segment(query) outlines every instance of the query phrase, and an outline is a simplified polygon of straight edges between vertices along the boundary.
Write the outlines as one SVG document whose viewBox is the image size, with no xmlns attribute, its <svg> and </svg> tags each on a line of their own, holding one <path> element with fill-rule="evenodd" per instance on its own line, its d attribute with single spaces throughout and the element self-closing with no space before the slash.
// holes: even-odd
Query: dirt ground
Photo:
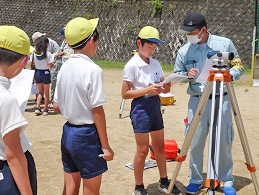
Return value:
<svg viewBox="0 0 259 195">
<path fill-rule="evenodd" d="M 133 161 L 135 150 L 135 140 L 129 116 L 130 106 L 130 100 L 126 100 L 123 112 L 122 119 L 119 119 L 119 112 L 121 101 L 121 96 L 122 70 L 114 70 L 104 69 L 104 82 L 107 99 L 107 103 L 104 107 L 106 114 L 108 136 L 110 144 L 116 154 L 114 160 L 108 163 L 109 169 L 103 176 L 101 191 L 101 195 L 131 195 L 134 188 L 134 178 L 133 171 L 126 167 L 125 164 Z M 63 173 L 60 148 L 60 142 L 62 131 L 62 127 L 65 121 L 61 115 L 50 112 L 48 116 L 35 116 L 33 99 L 35 95 L 31 95 L 25 114 L 24 114 L 29 123 L 29 125 L 25 133 L 31 141 L 33 146 L 30 150 L 34 157 L 36 162 L 38 178 L 38 195 L 57 195 L 62 194 L 63 186 Z M 241 80 L 235 84 L 235 90 L 245 129 L 252 155 L 255 165 L 259 166 L 259 150 L 257 149 L 259 142 L 259 129 L 256 121 L 259 121 L 258 101 L 259 91 L 259 87 L 248 87 L 249 75 L 244 75 Z M 172 86 L 171 93 L 175 95 L 176 103 L 172 106 L 165 106 L 165 111 L 163 115 L 165 128 L 165 139 L 175 139 L 177 142 L 180 149 L 184 140 L 184 124 L 183 120 L 187 115 L 187 107 L 189 96 L 186 94 L 187 84 Z M 233 174 L 235 179 L 234 186 L 238 194 L 251 195 L 255 194 L 253 183 L 249 172 L 244 164 L 245 159 L 238 133 L 235 129 L 235 138 L 232 149 L 233 153 L 234 165 Z M 156 167 L 144 171 L 144 183 L 150 195 L 160 194 L 157 189 L 159 177 L 158 168 Z M 182 192 L 188 184 L 189 164 L 189 157 L 187 157 L 180 170 L 176 183 Z M 169 179 L 171 178 L 177 163 L 175 162 L 167 162 L 168 172 Z M 207 145 L 205 149 L 204 166 L 204 176 L 206 179 L 207 163 Z M 204 188 L 199 194 L 207 194 Z M 223 194 L 221 191 L 215 194 Z M 147 159 L 151 159 L 149 154 Z"/>
</svg>

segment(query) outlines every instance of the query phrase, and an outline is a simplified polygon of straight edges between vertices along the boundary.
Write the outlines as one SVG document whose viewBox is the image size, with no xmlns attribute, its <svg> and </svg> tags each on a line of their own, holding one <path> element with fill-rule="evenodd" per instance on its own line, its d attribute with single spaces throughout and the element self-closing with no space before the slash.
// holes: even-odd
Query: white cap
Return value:
<svg viewBox="0 0 259 195">
<path fill-rule="evenodd" d="M 46 35 L 46 33 L 35 32 L 32 36 L 32 38 L 33 42 L 39 38 L 40 37 Z"/>
</svg>

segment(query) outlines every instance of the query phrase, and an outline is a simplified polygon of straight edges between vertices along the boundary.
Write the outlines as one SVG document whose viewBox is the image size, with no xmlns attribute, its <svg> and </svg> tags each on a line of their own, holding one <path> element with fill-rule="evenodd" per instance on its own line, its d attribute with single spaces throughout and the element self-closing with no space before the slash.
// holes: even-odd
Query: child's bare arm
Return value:
<svg viewBox="0 0 259 195">
<path fill-rule="evenodd" d="M 106 122 L 105 115 L 104 111 L 103 106 L 100 106 L 93 108 L 93 117 L 98 133 L 101 142 L 103 153 L 104 151 L 105 157 L 104 155 L 105 160 L 109 161 L 113 160 L 114 154 L 113 150 L 110 147 L 108 141 L 107 133 L 106 128 Z"/>
<path fill-rule="evenodd" d="M 129 99 L 136 98 L 142 96 L 146 94 L 157 94 L 157 95 L 162 92 L 163 88 L 162 89 L 163 85 L 161 83 L 152 85 L 148 87 L 137 90 L 132 90 L 132 83 L 128 81 L 123 81 L 122 88 L 122 90 L 121 94 L 123 99 Z"/>
<path fill-rule="evenodd" d="M 54 63 L 50 63 L 49 66 L 51 70 L 54 66 Z"/>
<path fill-rule="evenodd" d="M 6 155 L 8 163 L 15 181 L 18 187 L 21 194 L 22 195 L 32 195 L 32 190 L 30 184 L 28 173 L 28 167 L 27 160 L 24 154 L 21 146 L 20 137 L 20 132 L 19 128 L 16 129 L 6 134 L 3 139 L 4 142 Z"/>
</svg>

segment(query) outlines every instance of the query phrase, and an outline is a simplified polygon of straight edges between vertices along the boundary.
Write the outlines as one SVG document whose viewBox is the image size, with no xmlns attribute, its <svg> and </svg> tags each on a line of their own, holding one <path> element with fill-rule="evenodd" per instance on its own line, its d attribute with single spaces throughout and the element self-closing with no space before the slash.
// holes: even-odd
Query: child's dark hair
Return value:
<svg viewBox="0 0 259 195">
<path fill-rule="evenodd" d="M 141 45 L 144 46 L 145 43 L 155 43 L 146 39 L 141 39 L 139 36 L 136 41 L 136 44 L 138 48 L 137 41 L 140 40 L 141 41 Z"/>
<path fill-rule="evenodd" d="M 8 50 L 3 48 L 0 48 L 0 66 L 3 65 L 7 65 L 9 66 L 13 64 L 23 57 L 24 55 L 17 53 L 13 51 Z"/>
<path fill-rule="evenodd" d="M 38 41 L 35 48 L 35 53 L 40 55 L 42 54 L 45 59 L 47 56 L 47 47 L 49 43 L 49 39 L 45 36 L 40 36 L 42 37 L 38 38 Z"/>
<path fill-rule="evenodd" d="M 83 40 L 71 46 L 73 48 L 71 49 L 77 50 L 81 50 L 83 47 L 84 49 L 84 47 L 90 39 L 92 37 L 93 37 L 95 42 L 98 40 L 99 40 L 99 33 L 96 28 L 93 33 Z"/>
</svg>

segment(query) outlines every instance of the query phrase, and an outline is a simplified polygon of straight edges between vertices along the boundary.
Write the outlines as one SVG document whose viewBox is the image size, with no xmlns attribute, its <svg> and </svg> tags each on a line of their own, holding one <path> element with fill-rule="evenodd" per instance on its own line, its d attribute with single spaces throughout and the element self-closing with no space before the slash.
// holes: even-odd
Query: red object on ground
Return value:
<svg viewBox="0 0 259 195">
<path fill-rule="evenodd" d="M 178 146 L 175 140 L 173 139 L 171 140 L 164 140 L 165 144 L 165 149 L 166 159 L 175 160 L 177 158 L 178 154 Z M 156 159 L 155 156 L 152 146 L 152 141 L 150 144 L 150 148 L 151 158 L 155 160 Z"/>
</svg>

